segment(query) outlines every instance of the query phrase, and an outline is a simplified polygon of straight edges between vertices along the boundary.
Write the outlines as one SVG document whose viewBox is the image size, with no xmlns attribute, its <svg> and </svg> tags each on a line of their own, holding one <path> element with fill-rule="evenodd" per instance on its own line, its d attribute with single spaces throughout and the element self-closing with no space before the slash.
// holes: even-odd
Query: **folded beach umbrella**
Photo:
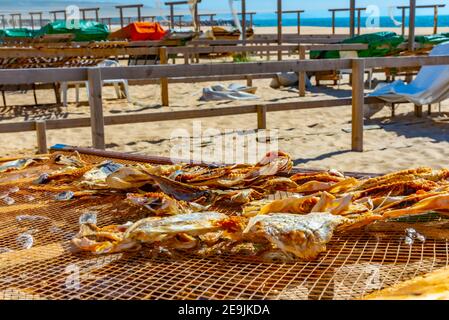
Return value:
<svg viewBox="0 0 449 320">
<path fill-rule="evenodd" d="M 167 33 L 158 22 L 133 22 L 125 27 L 118 30 L 114 32 L 109 35 L 109 39 L 115 39 L 137 41 L 155 41 L 163 39 Z"/>
<path fill-rule="evenodd" d="M 44 35 L 65 34 L 74 34 L 74 41 L 101 41 L 106 40 L 109 34 L 109 31 L 107 26 L 103 24 L 93 21 L 80 20 L 76 26 L 71 26 L 67 25 L 66 21 L 62 20 L 57 20 L 46 25 L 36 32 L 35 37 L 39 37 Z"/>
</svg>

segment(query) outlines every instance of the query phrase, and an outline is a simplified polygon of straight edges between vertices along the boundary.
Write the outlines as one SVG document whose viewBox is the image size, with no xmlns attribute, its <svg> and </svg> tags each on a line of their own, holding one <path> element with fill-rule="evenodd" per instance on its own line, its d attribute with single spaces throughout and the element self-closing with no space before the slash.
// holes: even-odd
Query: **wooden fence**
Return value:
<svg viewBox="0 0 449 320">
<path fill-rule="evenodd" d="M 271 45 L 253 46 L 249 45 L 245 46 L 227 46 L 165 47 L 140 47 L 108 48 L 13 48 L 0 48 L 0 59 L 19 58 L 40 58 L 89 56 L 94 57 L 119 57 L 137 55 L 152 55 L 159 56 L 161 64 L 167 64 L 170 55 L 184 55 L 185 64 L 190 64 L 190 57 L 202 54 L 216 54 L 232 52 L 237 53 L 268 52 L 267 59 L 269 62 L 269 55 L 270 51 L 291 53 L 297 51 L 301 60 L 306 59 L 306 52 L 312 50 L 327 50 L 350 51 L 365 50 L 369 46 L 366 44 L 301 44 L 299 45 Z M 169 95 L 168 82 L 181 83 L 201 82 L 210 81 L 226 81 L 243 79 L 241 75 L 215 76 L 200 76 L 164 79 L 161 85 L 161 90 L 162 106 L 169 106 Z M 264 79 L 273 77 L 273 73 L 249 75 L 242 76 L 247 79 L 247 84 L 251 87 L 253 79 Z M 305 96 L 305 74 L 301 73 L 298 87 L 300 96 Z M 155 80 L 147 80 L 133 80 L 130 84 L 150 84 L 155 83 Z M 46 86 L 38 86 L 39 90 L 49 88 Z M 0 89 L 6 90 L 7 86 L 0 85 Z"/>
<path fill-rule="evenodd" d="M 104 130 L 104 125 L 161 121 L 188 119 L 204 117 L 235 115 L 246 113 L 256 113 L 259 130 L 265 128 L 267 112 L 348 105 L 352 104 L 352 151 L 363 151 L 363 109 L 364 103 L 380 102 L 378 99 L 364 97 L 364 68 L 387 67 L 417 67 L 425 65 L 449 65 L 449 56 L 437 56 L 433 57 L 402 57 L 380 58 L 281 61 L 274 62 L 207 64 L 179 65 L 166 65 L 102 68 L 98 67 L 80 68 L 0 70 L 0 83 L 12 85 L 39 83 L 48 83 L 68 81 L 89 81 L 89 89 L 91 118 L 49 120 L 44 123 L 31 121 L 25 122 L 0 124 L 0 133 L 29 131 L 37 130 L 40 143 L 39 148 L 40 152 L 46 149 L 45 139 L 45 129 L 54 129 L 80 127 L 91 127 L 92 133 L 92 143 L 95 148 L 105 149 Z M 102 95 L 102 81 L 118 79 L 166 79 L 180 77 L 224 75 L 245 75 L 284 72 L 311 72 L 343 69 L 352 69 L 352 99 L 340 99 L 272 104 L 261 104 L 235 107 L 217 108 L 202 110 L 191 110 L 127 115 L 103 116 Z"/>
</svg>

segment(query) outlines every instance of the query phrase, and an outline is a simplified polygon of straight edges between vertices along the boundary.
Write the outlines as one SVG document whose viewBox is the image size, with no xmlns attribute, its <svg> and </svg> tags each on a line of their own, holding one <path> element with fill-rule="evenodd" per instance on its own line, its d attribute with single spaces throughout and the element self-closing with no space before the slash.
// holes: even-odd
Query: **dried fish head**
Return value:
<svg viewBox="0 0 449 320">
<path fill-rule="evenodd" d="M 176 181 L 170 179 L 165 177 L 154 175 L 150 175 L 150 176 L 158 186 L 161 190 L 163 192 L 173 197 L 178 200 L 185 201 L 197 201 L 203 199 L 207 202 L 211 202 L 212 195 L 211 191 L 204 188 L 193 186 Z"/>
</svg>

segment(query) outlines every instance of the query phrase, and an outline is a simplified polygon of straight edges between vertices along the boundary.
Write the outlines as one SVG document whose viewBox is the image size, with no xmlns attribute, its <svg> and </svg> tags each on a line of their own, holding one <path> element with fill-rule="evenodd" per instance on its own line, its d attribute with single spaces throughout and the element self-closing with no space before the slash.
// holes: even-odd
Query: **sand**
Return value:
<svg viewBox="0 0 449 320">
<path fill-rule="evenodd" d="M 439 113 L 436 104 L 430 117 L 425 111 L 422 118 L 415 118 L 412 105 L 404 104 L 397 107 L 396 116 L 392 119 L 390 109 L 386 108 L 366 123 L 370 127 L 365 132 L 365 152 L 351 152 L 351 136 L 350 132 L 351 106 L 269 113 L 267 119 L 267 133 L 277 134 L 278 148 L 291 154 L 296 165 L 308 168 L 327 169 L 334 168 L 346 171 L 384 172 L 419 166 L 430 166 L 436 168 L 449 167 L 449 102 L 444 102 Z M 169 138 L 177 128 L 191 133 L 194 126 L 215 130 L 201 138 L 191 138 L 187 140 L 193 150 L 198 149 L 208 152 L 214 151 L 218 143 L 233 136 L 228 131 L 240 132 L 236 137 L 252 139 L 257 123 L 256 114 L 197 119 L 110 126 L 106 126 L 106 141 L 108 150 L 170 156 L 175 147 L 180 147 L 178 142 Z M 253 101 L 241 102 L 203 102 L 199 100 L 203 88 L 216 83 L 193 83 L 189 84 L 169 84 L 171 107 L 161 107 L 159 85 L 131 86 L 130 91 L 132 102 L 116 99 L 114 90 L 110 87 L 104 88 L 104 114 L 109 115 L 142 113 L 233 106 L 257 103 Z M 0 119 L 1 123 L 41 119 L 75 118 L 89 116 L 86 91 L 81 88 L 81 106 L 75 106 L 74 99 L 75 92 L 72 88 L 69 93 L 69 108 L 52 105 L 55 101 L 53 91 L 38 91 L 38 101 L 50 105 L 43 107 L 22 106 L 33 104 L 32 93 L 7 93 L 9 108 L 0 107 Z M 299 98 L 297 89 L 273 89 L 269 87 L 270 80 L 254 80 L 254 85 L 258 88 L 257 95 L 261 98 L 256 102 L 288 102 L 351 96 L 351 89 L 345 78 L 340 88 L 329 86 L 316 87 L 303 98 Z M 34 132 L 0 134 L 0 157 L 36 153 L 36 137 Z M 90 147 L 91 141 L 90 127 L 74 129 L 48 130 L 47 135 L 49 146 L 58 143 Z M 237 152 L 239 157 L 230 157 L 230 153 L 237 148 L 222 151 L 228 158 L 252 162 L 246 147 Z M 375 73 L 375 78 L 382 80 L 384 75 Z M 217 156 L 216 161 L 227 159 Z M 276 135 L 270 141 L 276 141 Z M 244 80 L 237 83 L 245 84 Z"/>
</svg>

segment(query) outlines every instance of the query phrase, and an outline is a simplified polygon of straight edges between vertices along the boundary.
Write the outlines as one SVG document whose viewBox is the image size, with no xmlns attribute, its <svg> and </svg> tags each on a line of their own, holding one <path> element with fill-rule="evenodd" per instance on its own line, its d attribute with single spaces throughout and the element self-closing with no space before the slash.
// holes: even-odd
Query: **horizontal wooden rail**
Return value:
<svg viewBox="0 0 449 320">
<path fill-rule="evenodd" d="M 327 59 L 325 60 L 308 60 L 238 63 L 182 65 L 162 65 L 101 68 L 102 80 L 123 79 L 159 79 L 164 77 L 171 78 L 189 77 L 196 76 L 239 75 L 264 74 L 283 72 L 305 72 L 350 69 L 352 65 L 352 59 Z M 87 68 L 43 68 L 39 69 L 14 69 L 0 70 L 0 84 L 16 84 L 47 83 L 67 81 L 87 81 Z M 383 67 L 416 67 L 426 65 L 449 65 L 449 56 L 419 57 L 403 57 L 369 58 L 364 59 L 366 68 Z"/>
<path fill-rule="evenodd" d="M 145 47 L 101 48 L 15 48 L 5 47 L 0 49 L 0 58 L 32 58 L 41 57 L 45 58 L 56 57 L 108 57 L 127 56 L 150 55 L 158 55 L 160 47 Z M 271 45 L 253 46 L 249 45 L 243 46 L 231 46 L 227 46 L 177 47 L 167 47 L 167 54 L 203 54 L 237 52 L 256 52 L 265 51 L 269 52 L 274 51 L 293 51 L 298 50 L 299 45 Z M 364 50 L 368 48 L 368 44 L 301 44 L 306 50 Z"/>
<path fill-rule="evenodd" d="M 104 116 L 104 125 L 118 125 L 134 123 L 156 122 L 165 121 L 181 120 L 222 116 L 226 116 L 257 113 L 258 108 L 261 104 L 251 105 L 202 109 L 176 111 L 170 111 L 123 115 Z M 283 103 L 273 103 L 263 104 L 266 108 L 266 112 L 274 112 L 332 107 L 351 105 L 353 99 L 349 98 L 341 98 L 337 99 L 332 99 L 309 101 L 303 101 Z M 82 118 L 46 120 L 46 129 L 60 129 L 90 127 L 92 118 L 88 117 Z M 0 123 L 0 133 L 28 132 L 36 130 L 36 121 L 24 121 L 26 122 Z M 377 98 L 371 97 L 365 97 L 365 103 L 378 103 L 382 101 Z"/>
</svg>

